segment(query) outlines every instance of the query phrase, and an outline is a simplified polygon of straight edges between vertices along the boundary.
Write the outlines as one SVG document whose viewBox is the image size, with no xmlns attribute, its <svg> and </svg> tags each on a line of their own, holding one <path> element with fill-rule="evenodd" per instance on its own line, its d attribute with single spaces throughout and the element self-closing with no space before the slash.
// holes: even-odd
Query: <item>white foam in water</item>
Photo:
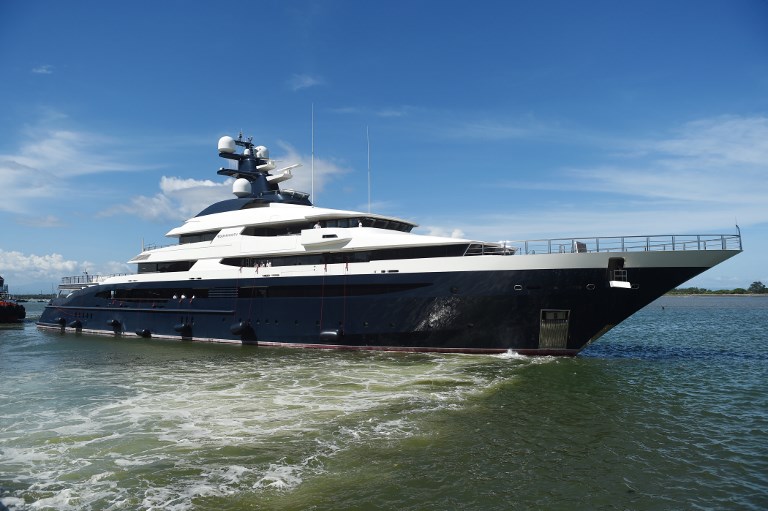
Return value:
<svg viewBox="0 0 768 511">
<path fill-rule="evenodd" d="M 299 474 L 301 474 L 303 466 L 299 465 L 283 465 L 271 464 L 264 474 L 253 486 L 254 489 L 269 488 L 280 490 L 287 490 L 297 486 L 303 481 Z"/>
<path fill-rule="evenodd" d="M 520 354 L 512 350 L 507 350 L 506 352 L 492 356 L 496 358 L 502 359 L 523 360 L 527 360 L 531 358 L 525 355 Z"/>
<path fill-rule="evenodd" d="M 25 505 L 25 500 L 21 498 L 11 497 L 4 497 L 0 498 L 0 502 L 5 506 L 11 511 L 15 511 L 15 509 L 20 508 Z"/>
<path fill-rule="evenodd" d="M 225 480 L 226 482 L 234 484 L 239 482 L 243 477 L 243 475 L 251 471 L 247 467 L 233 465 L 234 466 L 225 467 L 223 471 L 220 474 L 221 478 Z"/>
<path fill-rule="evenodd" d="M 60 491 L 52 497 L 42 498 L 31 504 L 31 509 L 37 509 L 52 508 L 58 510 L 74 510 L 80 508 L 77 501 L 77 495 L 72 489 L 65 489 Z"/>
<path fill-rule="evenodd" d="M 382 354 L 351 355 L 298 352 L 279 357 L 232 357 L 214 362 L 192 358 L 176 364 L 142 363 L 139 368 L 117 364 L 60 370 L 55 376 L 58 385 L 75 384 L 96 396 L 58 408 L 54 399 L 34 422 L 21 420 L 0 434 L 1 463 L 21 475 L 15 480 L 44 495 L 35 502 L 25 502 L 23 494 L 4 498 L 20 511 L 47 507 L 61 509 L 107 508 L 137 507 L 170 510 L 192 510 L 195 497 L 230 495 L 245 491 L 292 491 L 308 478 L 324 473 L 326 462 L 338 453 L 383 440 L 395 441 L 421 434 L 420 417 L 448 408 L 460 408 L 468 396 L 487 391 L 510 374 L 499 378 L 499 371 L 473 371 L 473 367 L 497 364 L 497 357 L 417 356 Z M 516 354 L 499 358 L 527 359 Z"/>
</svg>

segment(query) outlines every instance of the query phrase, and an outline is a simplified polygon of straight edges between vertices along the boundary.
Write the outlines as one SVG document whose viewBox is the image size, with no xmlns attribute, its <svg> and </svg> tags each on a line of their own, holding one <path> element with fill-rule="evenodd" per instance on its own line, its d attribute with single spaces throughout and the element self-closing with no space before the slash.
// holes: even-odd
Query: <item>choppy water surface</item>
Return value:
<svg viewBox="0 0 768 511">
<path fill-rule="evenodd" d="M 42 305 L 27 304 L 31 323 L 0 328 L 0 504 L 11 510 L 134 510 L 479 509 L 766 509 L 768 498 L 768 297 L 670 297 L 654 302 L 574 359 L 335 352 L 273 349 L 68 335 L 37 331 L 33 322 Z"/>
</svg>

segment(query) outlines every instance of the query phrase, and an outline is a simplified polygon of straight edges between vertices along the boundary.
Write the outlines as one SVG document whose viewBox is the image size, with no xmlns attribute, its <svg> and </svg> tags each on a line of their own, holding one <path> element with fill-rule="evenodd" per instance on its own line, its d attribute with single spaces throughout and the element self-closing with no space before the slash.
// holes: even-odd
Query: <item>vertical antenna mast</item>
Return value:
<svg viewBox="0 0 768 511">
<path fill-rule="evenodd" d="M 315 202 L 314 187 L 314 105 L 312 102 L 311 109 L 311 194 L 313 206 Z"/>
<path fill-rule="evenodd" d="M 368 172 L 368 213 L 371 214 L 371 175 L 370 154 L 370 146 L 369 129 L 367 125 L 366 127 L 367 150 Z"/>
</svg>

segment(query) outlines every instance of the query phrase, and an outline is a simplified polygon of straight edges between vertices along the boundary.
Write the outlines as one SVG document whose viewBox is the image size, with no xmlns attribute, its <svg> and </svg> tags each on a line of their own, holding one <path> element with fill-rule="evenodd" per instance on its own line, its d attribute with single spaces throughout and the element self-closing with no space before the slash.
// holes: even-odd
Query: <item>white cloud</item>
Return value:
<svg viewBox="0 0 768 511">
<path fill-rule="evenodd" d="M 220 183 L 216 183 L 210 180 L 197 180 L 188 178 L 186 179 L 163 176 L 160 183 L 160 187 L 163 193 L 168 194 L 181 191 L 200 188 L 204 188 L 219 187 L 223 185 Z"/>
<path fill-rule="evenodd" d="M 430 233 L 445 235 L 456 229 L 475 239 L 529 239 L 582 236 L 609 236 L 720 232 L 735 233 L 736 222 L 743 226 L 768 224 L 768 117 L 746 117 L 724 116 L 687 123 L 667 136 L 654 139 L 618 141 L 611 137 L 611 150 L 622 149 L 621 153 L 600 153 L 605 145 L 598 145 L 593 159 L 611 159 L 610 163 L 563 169 L 549 173 L 538 180 L 492 183 L 494 187 L 506 190 L 493 205 L 493 213 L 479 211 L 473 216 L 448 214 L 419 219 Z M 538 191 L 539 203 L 533 202 L 525 191 Z M 600 137 L 588 137 L 594 142 Z"/>
<path fill-rule="evenodd" d="M 136 196 L 131 199 L 130 204 L 124 205 L 119 205 L 109 209 L 100 214 L 100 216 L 110 216 L 124 214 L 138 217 L 147 220 L 162 220 L 183 219 L 184 217 L 179 208 L 174 205 L 169 197 L 162 194 L 157 194 L 151 197 L 143 196 Z"/>
<path fill-rule="evenodd" d="M 396 211 L 401 209 L 398 201 L 382 200 L 372 200 L 370 205 L 366 202 L 355 205 L 354 208 L 359 211 L 370 211 L 374 213 L 387 214 L 386 211 Z"/>
<path fill-rule="evenodd" d="M 383 109 L 375 111 L 375 115 L 382 117 L 402 117 L 408 114 L 408 108 L 386 108 L 388 109 Z"/>
<path fill-rule="evenodd" d="M 112 261 L 108 261 L 95 268 L 97 273 L 103 275 L 126 274 L 131 274 L 136 272 L 136 268 L 135 265 L 130 265 L 124 262 Z"/>
<path fill-rule="evenodd" d="M 288 85 L 293 91 L 297 91 L 303 89 L 325 84 L 323 77 L 304 74 L 295 74 L 290 77 L 288 81 Z"/>
<path fill-rule="evenodd" d="M 357 107 L 341 107 L 337 108 L 332 108 L 327 111 L 337 114 L 352 115 L 356 115 L 366 113 L 367 111 L 361 108 Z"/>
<path fill-rule="evenodd" d="M 52 74 L 53 72 L 54 66 L 46 64 L 47 65 L 41 65 L 36 67 L 32 69 L 32 73 L 39 74 Z"/>
<path fill-rule="evenodd" d="M 230 178 L 218 183 L 210 180 L 200 180 L 163 176 L 159 184 L 160 192 L 152 196 L 137 196 L 132 198 L 129 203 L 116 206 L 102 213 L 102 216 L 110 216 L 118 214 L 134 215 L 144 219 L 153 221 L 184 220 L 195 215 L 213 203 L 232 198 L 231 187 L 233 180 Z M 308 192 L 312 190 L 311 155 L 300 154 L 292 145 L 279 141 L 278 146 L 285 152 L 279 157 L 278 168 L 283 164 L 287 166 L 298 162 L 303 166 L 292 171 L 293 178 L 281 184 L 281 188 L 288 188 Z M 316 157 L 314 161 L 314 189 L 316 194 L 322 191 L 326 183 L 349 171 L 339 163 L 327 158 Z"/>
<path fill-rule="evenodd" d="M 717 118 L 699 120 L 688 123 L 679 130 L 677 136 L 668 139 L 650 143 L 651 148 L 680 159 L 686 165 L 694 164 L 698 167 L 713 167 L 720 168 L 726 165 L 758 165 L 765 166 L 768 161 L 768 117 L 748 117 L 722 116 Z M 670 167 L 674 167 L 677 159 L 664 160 Z"/>
<path fill-rule="evenodd" d="M 415 232 L 433 236 L 453 238 L 466 238 L 465 234 L 463 230 L 458 228 L 445 227 L 433 225 L 427 225 L 422 227 L 418 227 Z"/>
<path fill-rule="evenodd" d="M 90 274 L 108 275 L 122 273 L 130 273 L 136 271 L 125 263 L 110 261 L 99 265 L 86 261 L 78 261 L 65 259 L 61 254 L 55 253 L 41 255 L 35 254 L 28 254 L 17 251 L 7 251 L 0 249 L 0 273 L 4 278 L 12 293 L 25 293 L 50 292 L 49 285 L 58 284 L 62 277 L 80 275 L 86 271 Z"/>
<path fill-rule="evenodd" d="M 351 115 L 372 116 L 384 118 L 403 117 L 408 115 L 415 110 L 413 107 L 407 106 L 401 106 L 399 107 L 389 107 L 377 109 L 372 108 L 352 107 L 343 107 L 330 109 L 328 110 L 332 113 L 347 115 Z"/>
<path fill-rule="evenodd" d="M 8 160 L 38 172 L 48 172 L 58 178 L 66 178 L 90 174 L 118 171 L 128 171 L 145 170 L 146 166 L 128 164 L 114 157 L 117 153 L 116 149 L 122 145 L 118 139 L 91 133 L 59 129 L 38 129 L 30 128 L 25 130 L 26 140 L 15 155 L 0 155 L 0 159 Z M 97 151 L 98 147 L 110 147 L 111 151 Z"/>
<path fill-rule="evenodd" d="M 78 131 L 45 127 L 46 122 L 56 123 L 62 119 L 61 115 L 48 113 L 47 118 L 39 125 L 26 127 L 22 131 L 23 141 L 16 151 L 0 155 L 0 189 L 3 193 L 3 201 L 0 201 L 0 211 L 19 213 L 27 213 L 35 208 L 34 199 L 59 197 L 67 193 L 73 179 L 83 175 L 144 170 L 150 167 L 126 163 L 118 152 L 117 148 L 124 147 L 119 140 L 101 135 Z M 96 147 L 111 147 L 110 151 L 95 151 Z"/>
<path fill-rule="evenodd" d="M 7 251 L 0 249 L 0 270 L 5 271 L 9 270 L 32 272 L 41 272 L 60 271 L 64 270 L 69 271 L 74 271 L 79 263 L 73 261 L 65 260 L 62 255 L 55 253 L 41 256 L 35 255 L 29 255 L 16 251 Z"/>
<path fill-rule="evenodd" d="M 16 213 L 29 211 L 29 200 L 56 196 L 57 189 L 54 185 L 55 180 L 51 174 L 44 169 L 40 169 L 14 161 L 11 157 L 0 155 L 0 189 L 3 195 L 0 205 L 0 211 L 6 211 Z"/>
<path fill-rule="evenodd" d="M 151 197 L 143 196 L 132 197 L 129 204 L 118 205 L 103 212 L 100 216 L 110 216 L 118 214 L 124 214 L 137 216 L 146 220 L 158 220 L 162 221 L 173 220 L 184 220 L 196 214 L 212 203 L 231 197 L 231 178 L 219 184 L 209 180 L 200 180 L 163 176 L 159 184 L 160 192 Z"/>
<path fill-rule="evenodd" d="M 754 221 L 768 221 L 768 209 L 765 204 L 768 193 L 768 117 L 719 117 L 687 123 L 670 138 L 639 142 L 635 145 L 642 150 L 640 158 L 626 157 L 611 165 L 572 170 L 568 172 L 571 182 L 578 182 L 578 188 L 585 191 L 596 191 L 634 197 L 644 200 L 663 200 L 675 204 L 682 204 L 701 214 L 715 207 L 717 212 L 747 210 Z"/>
<path fill-rule="evenodd" d="M 22 225 L 38 228 L 51 228 L 64 226 L 65 224 L 61 219 L 52 215 L 46 215 L 44 216 L 26 216 L 18 217 L 17 222 Z"/>
<path fill-rule="evenodd" d="M 287 165 L 295 163 L 301 163 L 302 167 L 293 170 L 293 177 L 290 181 L 282 182 L 281 187 L 286 188 L 290 188 L 301 191 L 311 192 L 312 184 L 312 159 L 310 155 L 300 153 L 296 148 L 285 142 L 278 142 L 278 146 L 286 153 L 280 159 Z M 325 186 L 333 180 L 350 171 L 340 163 L 331 158 L 319 157 L 316 155 L 314 159 L 314 187 L 315 193 L 322 192 Z"/>
<path fill-rule="evenodd" d="M 55 253 L 43 255 L 27 254 L 16 251 L 5 251 L 0 248 L 0 273 L 5 277 L 6 283 L 10 286 L 23 284 L 30 281 L 49 280 L 58 281 L 62 275 L 76 274 L 82 271 L 83 263 L 65 259 L 62 255 Z"/>
</svg>

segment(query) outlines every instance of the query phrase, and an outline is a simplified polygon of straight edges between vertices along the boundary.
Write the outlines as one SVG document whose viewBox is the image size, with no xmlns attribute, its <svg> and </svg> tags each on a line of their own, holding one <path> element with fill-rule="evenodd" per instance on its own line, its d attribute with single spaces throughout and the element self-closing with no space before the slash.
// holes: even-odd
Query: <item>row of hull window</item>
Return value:
<svg viewBox="0 0 768 511">
<path fill-rule="evenodd" d="M 327 285 L 304 285 L 270 286 L 249 286 L 234 288 L 118 288 L 98 292 L 95 297 L 104 299 L 125 302 L 157 302 L 171 300 L 190 300 L 219 297 L 240 298 L 296 298 L 358 296 L 388 294 L 408 291 L 429 286 L 429 283 L 381 283 L 377 284 Z"/>
<path fill-rule="evenodd" d="M 244 229 L 242 234 L 248 236 L 267 237 L 276 236 L 297 235 L 303 230 L 311 229 L 319 225 L 319 227 L 338 228 L 369 227 L 406 232 L 410 232 L 414 226 L 408 223 L 365 217 L 358 218 L 345 218 L 322 220 L 318 222 L 302 222 L 277 226 L 251 226 Z M 179 244 L 193 243 L 214 240 L 220 231 L 216 230 L 199 233 L 180 235 Z"/>
<path fill-rule="evenodd" d="M 265 258 L 246 257 L 226 258 L 221 260 L 222 264 L 237 267 L 270 267 L 351 263 L 367 262 L 379 260 L 389 260 L 452 257 L 460 257 L 466 254 L 468 245 L 464 244 L 452 245 L 401 248 L 346 252 L 307 254 Z M 172 262 L 152 263 L 138 263 L 138 273 L 157 273 L 186 271 L 190 269 L 196 261 L 176 261 Z"/>
<path fill-rule="evenodd" d="M 325 253 L 263 258 L 243 257 L 222 259 L 222 264 L 239 267 L 316 265 L 367 262 L 378 260 L 412 259 L 446 257 L 462 257 L 468 248 L 466 244 L 453 245 L 386 249 L 364 251 Z"/>
</svg>

